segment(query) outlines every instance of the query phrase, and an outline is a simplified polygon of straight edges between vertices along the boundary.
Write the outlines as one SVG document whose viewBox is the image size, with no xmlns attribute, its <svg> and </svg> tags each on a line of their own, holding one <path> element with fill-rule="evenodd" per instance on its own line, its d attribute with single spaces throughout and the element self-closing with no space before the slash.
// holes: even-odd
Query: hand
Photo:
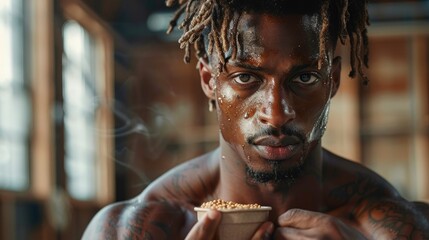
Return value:
<svg viewBox="0 0 429 240">
<path fill-rule="evenodd" d="M 194 225 L 184 240 L 207 240 L 216 239 L 216 233 L 220 224 L 221 216 L 220 212 L 214 210 L 210 210 L 203 218 Z M 256 231 L 253 236 L 251 240 L 258 240 L 269 239 L 273 231 L 274 227 L 273 223 L 269 222 L 264 222 Z"/>
<path fill-rule="evenodd" d="M 194 225 L 186 237 L 185 240 L 208 240 L 215 239 L 216 234 L 221 218 L 221 213 L 215 210 L 210 210 L 205 216 Z"/>
<path fill-rule="evenodd" d="M 357 239 L 355 240 L 366 239 L 364 235 L 352 227 L 347 225 L 339 219 L 330 215 L 321 213 L 298 209 L 290 209 L 279 217 L 279 226 L 274 233 L 274 239 Z"/>
</svg>

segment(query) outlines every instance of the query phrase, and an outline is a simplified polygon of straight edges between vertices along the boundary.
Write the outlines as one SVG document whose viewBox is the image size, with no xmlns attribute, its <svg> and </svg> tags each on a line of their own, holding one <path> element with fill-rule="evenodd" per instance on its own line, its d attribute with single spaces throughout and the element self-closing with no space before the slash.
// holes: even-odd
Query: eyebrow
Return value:
<svg viewBox="0 0 429 240">
<path fill-rule="evenodd" d="M 245 62 L 239 61 L 232 61 L 226 63 L 228 64 L 235 67 L 243 68 L 255 71 L 267 71 L 267 69 L 263 67 L 253 65 Z M 306 68 L 313 66 L 317 66 L 317 60 L 315 60 L 310 63 L 301 64 L 292 66 L 290 70 L 288 72 L 294 73 Z"/>
<path fill-rule="evenodd" d="M 226 63 L 228 64 L 235 67 L 244 68 L 256 71 L 262 71 L 265 69 L 262 67 L 256 66 L 254 65 L 239 61 L 234 61 Z"/>
</svg>

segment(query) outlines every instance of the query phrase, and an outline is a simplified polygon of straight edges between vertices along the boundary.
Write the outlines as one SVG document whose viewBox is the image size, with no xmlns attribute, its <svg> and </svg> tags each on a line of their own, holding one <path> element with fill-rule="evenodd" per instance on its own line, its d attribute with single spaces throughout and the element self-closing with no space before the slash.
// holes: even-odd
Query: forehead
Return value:
<svg viewBox="0 0 429 240">
<path fill-rule="evenodd" d="M 238 27 L 238 58 L 253 59 L 267 54 L 289 56 L 302 56 L 306 55 L 309 58 L 317 58 L 319 51 L 319 40 L 320 18 L 315 14 L 301 14 L 279 15 L 272 15 L 264 13 L 244 13 L 241 18 Z"/>
</svg>

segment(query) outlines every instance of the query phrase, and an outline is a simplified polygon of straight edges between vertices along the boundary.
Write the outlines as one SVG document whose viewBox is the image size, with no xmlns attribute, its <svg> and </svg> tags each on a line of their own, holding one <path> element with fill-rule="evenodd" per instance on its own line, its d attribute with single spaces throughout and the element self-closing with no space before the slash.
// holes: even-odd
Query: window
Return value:
<svg viewBox="0 0 429 240">
<path fill-rule="evenodd" d="M 19 0 L 1 0 L 0 5 L 0 96 L 0 189 L 16 191 L 23 191 L 29 188 L 30 177 L 29 170 L 29 139 L 30 107 L 25 72 L 26 72 L 24 52 L 25 47 L 24 36 L 24 28 L 25 24 L 23 3 Z"/>
<path fill-rule="evenodd" d="M 96 86 L 96 71 L 93 71 L 95 62 L 95 49 L 94 42 L 90 34 L 80 25 L 74 21 L 68 21 L 64 24 L 63 33 L 64 45 L 63 68 L 63 88 L 64 110 L 65 136 L 65 169 L 67 177 L 67 187 L 69 192 L 74 198 L 84 200 L 94 198 L 96 191 L 96 176 L 95 172 L 96 150 L 97 143 L 95 138 L 96 134 L 95 115 L 98 106 Z"/>
<path fill-rule="evenodd" d="M 64 165 L 66 189 L 72 198 L 81 201 L 95 201 L 102 204 L 113 200 L 114 184 L 114 176 L 113 137 L 108 133 L 112 131 L 113 125 L 112 105 L 113 93 L 112 65 L 113 59 L 111 37 L 105 27 L 82 5 L 75 3 L 65 4 L 64 8 L 67 20 L 63 23 L 63 46 L 62 89 L 64 116 Z"/>
</svg>

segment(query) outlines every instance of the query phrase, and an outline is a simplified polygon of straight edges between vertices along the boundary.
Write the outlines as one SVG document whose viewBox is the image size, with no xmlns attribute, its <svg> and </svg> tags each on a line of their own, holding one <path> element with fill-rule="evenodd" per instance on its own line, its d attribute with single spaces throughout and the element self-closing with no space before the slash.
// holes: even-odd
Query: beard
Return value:
<svg viewBox="0 0 429 240">
<path fill-rule="evenodd" d="M 270 182 L 277 183 L 285 183 L 289 186 L 294 183 L 296 179 L 303 175 L 304 170 L 305 166 L 304 162 L 301 160 L 298 164 L 287 169 L 281 169 L 280 161 L 269 161 L 271 168 L 269 171 L 261 171 L 255 170 L 248 166 L 246 166 L 246 173 L 248 180 L 254 183 L 266 183 Z"/>
</svg>

